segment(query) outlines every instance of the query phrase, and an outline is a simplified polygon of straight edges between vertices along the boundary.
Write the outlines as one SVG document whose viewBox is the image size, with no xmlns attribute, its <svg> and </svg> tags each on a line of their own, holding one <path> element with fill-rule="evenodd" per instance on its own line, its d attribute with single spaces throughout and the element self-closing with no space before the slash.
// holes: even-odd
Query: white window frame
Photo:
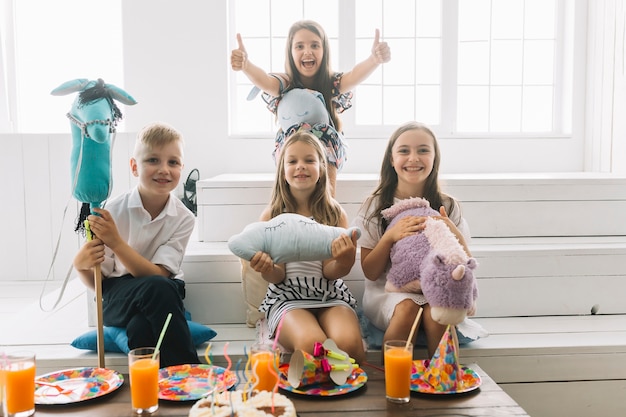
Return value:
<svg viewBox="0 0 626 417">
<path fill-rule="evenodd" d="M 442 51 L 441 102 L 441 124 L 431 126 L 440 138 L 453 138 L 466 139 L 481 138 L 517 139 L 521 138 L 562 139 L 577 136 L 580 141 L 584 126 L 580 122 L 584 113 L 584 95 L 577 94 L 573 86 L 580 87 L 585 80 L 585 69 L 586 25 L 572 25 L 571 19 L 585 22 L 587 9 L 587 0 L 558 0 L 557 42 L 556 46 L 555 71 L 555 80 L 560 83 L 555 84 L 554 127 L 552 132 L 543 133 L 457 132 L 455 124 L 456 116 L 456 94 L 457 28 L 456 24 L 451 24 L 456 18 L 442 19 Z M 334 63 L 335 70 L 344 71 L 352 67 L 355 60 L 355 24 L 354 19 L 342 17 L 351 13 L 357 0 L 341 0 L 339 5 L 340 23 L 339 62 Z M 353 108 L 341 114 L 344 129 L 350 137 L 367 138 L 376 138 L 387 137 L 397 125 L 388 125 L 363 126 L 355 124 L 355 117 L 358 100 L 354 100 Z M 442 5 L 442 16 L 456 16 L 458 12 L 458 0 L 443 0 Z M 231 127 L 231 138 L 262 138 L 273 137 L 275 132 L 261 131 L 250 134 L 236 134 Z M 231 99 L 236 96 L 236 78 L 231 70 L 229 82 L 229 92 Z M 235 16 L 230 12 L 229 39 L 235 39 Z M 230 126 L 234 126 L 236 109 L 231 103 Z M 391 45 L 392 56 L 401 52 Z M 263 107 L 262 101 L 258 99 L 257 105 Z M 384 38 L 384 28 L 380 29 Z M 574 44 L 574 48 L 566 47 Z M 231 4 L 230 11 L 234 10 Z"/>
</svg>

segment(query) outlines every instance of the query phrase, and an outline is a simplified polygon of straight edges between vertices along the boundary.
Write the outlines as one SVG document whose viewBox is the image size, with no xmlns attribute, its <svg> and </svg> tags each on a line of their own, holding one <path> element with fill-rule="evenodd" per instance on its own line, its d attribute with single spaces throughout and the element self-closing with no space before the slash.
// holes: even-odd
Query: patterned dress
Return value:
<svg viewBox="0 0 626 417">
<path fill-rule="evenodd" d="M 346 160 L 346 145 L 342 134 L 336 131 L 331 120 L 331 126 L 324 123 L 319 123 L 312 126 L 306 123 L 295 124 L 284 131 L 279 128 L 275 140 L 275 148 L 273 154 L 275 161 L 277 161 L 286 139 L 296 132 L 304 129 L 309 131 L 315 135 L 322 143 L 325 149 L 328 162 L 336 166 L 339 171 Z M 352 106 L 351 100 L 353 96 L 353 92 L 340 93 L 339 88 L 343 73 L 333 73 L 331 93 L 333 105 L 338 113 L 341 113 Z M 276 114 L 282 95 L 287 91 L 283 91 L 283 81 L 280 76 L 274 75 L 279 81 L 281 86 L 281 96 L 275 97 L 263 92 L 262 96 L 268 108 L 272 113 Z"/>
<path fill-rule="evenodd" d="M 341 305 L 356 309 L 357 302 L 347 286 L 342 279 L 330 280 L 323 277 L 322 270 L 322 261 L 305 261 L 301 262 L 292 262 L 285 264 L 286 270 L 286 278 L 279 284 L 269 284 L 265 297 L 258 310 L 265 313 L 271 337 L 273 337 L 276 329 L 284 313 L 294 309 L 308 309 L 321 308 Z"/>
</svg>

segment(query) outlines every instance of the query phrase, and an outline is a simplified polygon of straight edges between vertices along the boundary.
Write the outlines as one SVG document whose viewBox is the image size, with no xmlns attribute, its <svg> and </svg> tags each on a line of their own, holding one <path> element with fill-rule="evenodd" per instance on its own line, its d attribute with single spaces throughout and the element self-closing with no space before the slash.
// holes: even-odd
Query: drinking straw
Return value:
<svg viewBox="0 0 626 417">
<path fill-rule="evenodd" d="M 286 309 L 282 314 L 276 330 L 275 332 L 275 336 L 272 348 L 272 350 L 276 350 L 279 337 L 282 327 L 286 312 Z"/>
<path fill-rule="evenodd" d="M 405 346 L 405 350 L 408 350 L 415 331 L 420 319 L 423 311 L 423 309 L 420 305 L 420 308 L 414 321 L 411 329 Z"/>
<path fill-rule="evenodd" d="M 154 352 L 152 358 L 153 361 L 156 360 L 156 356 L 158 353 L 160 349 L 160 347 L 170 321 L 173 313 L 169 312 L 163 327 L 156 345 L 155 351 Z"/>
</svg>

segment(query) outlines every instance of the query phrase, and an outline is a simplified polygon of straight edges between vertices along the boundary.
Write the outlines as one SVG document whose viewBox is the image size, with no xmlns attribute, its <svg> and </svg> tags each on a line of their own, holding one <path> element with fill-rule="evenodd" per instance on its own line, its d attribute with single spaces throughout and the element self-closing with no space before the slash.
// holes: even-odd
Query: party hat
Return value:
<svg viewBox="0 0 626 417">
<path fill-rule="evenodd" d="M 347 379 L 358 365 L 354 363 L 354 359 L 350 358 L 347 353 L 339 349 L 334 341 L 327 339 L 323 344 L 319 343 L 315 344 L 313 355 L 301 350 L 296 350 L 292 355 L 290 360 L 287 378 L 290 385 L 297 388 L 309 385 L 324 383 L 332 381 L 335 385 L 341 385 L 345 384 Z"/>
<path fill-rule="evenodd" d="M 431 359 L 422 377 L 423 380 L 433 387 L 436 392 L 456 392 L 461 388 L 462 382 L 462 371 L 461 373 L 458 357 L 458 353 L 453 332 L 455 331 L 453 326 L 448 325 L 435 353 Z"/>
</svg>

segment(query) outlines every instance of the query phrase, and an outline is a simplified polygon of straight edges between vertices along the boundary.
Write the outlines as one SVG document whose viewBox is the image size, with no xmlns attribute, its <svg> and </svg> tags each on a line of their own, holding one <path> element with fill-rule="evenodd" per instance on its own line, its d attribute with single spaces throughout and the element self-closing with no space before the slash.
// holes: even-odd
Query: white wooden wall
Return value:
<svg viewBox="0 0 626 417">
<path fill-rule="evenodd" d="M 71 138 L 69 134 L 43 135 L 21 134 L 2 135 L 4 161 L 0 165 L 0 176 L 4 183 L 4 200 L 0 205 L 0 257 L 2 264 L 0 271 L 0 280 L 45 280 L 48 274 L 58 242 L 58 252 L 49 279 L 63 280 L 71 266 L 72 259 L 83 238 L 73 231 L 79 203 L 72 197 L 70 165 Z M 134 134 L 121 133 L 116 135 L 113 151 L 113 196 L 126 190 L 134 183 L 128 167 L 128 163 L 134 144 Z"/>
</svg>

